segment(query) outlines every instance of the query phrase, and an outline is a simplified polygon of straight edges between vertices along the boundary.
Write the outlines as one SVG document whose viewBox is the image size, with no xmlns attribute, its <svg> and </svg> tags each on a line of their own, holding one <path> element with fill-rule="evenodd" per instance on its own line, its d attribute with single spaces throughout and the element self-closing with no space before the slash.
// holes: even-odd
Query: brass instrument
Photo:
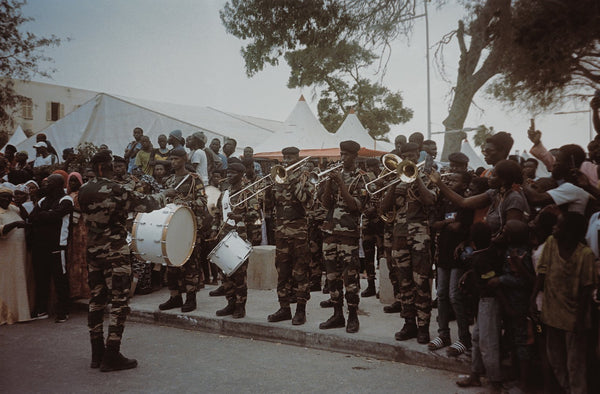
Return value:
<svg viewBox="0 0 600 394">
<path fill-rule="evenodd" d="M 329 175 L 328 174 L 335 170 L 338 170 L 343 167 L 343 163 L 339 163 L 326 170 L 322 171 L 314 171 L 309 174 L 309 182 L 310 182 L 316 186 L 328 179 Z"/>
<path fill-rule="evenodd" d="M 236 207 L 247 201 L 270 187 L 275 183 L 281 184 L 285 182 L 291 171 L 294 171 L 300 168 L 303 163 L 311 158 L 307 157 L 287 167 L 283 167 L 282 165 L 274 165 L 271 169 L 270 174 L 267 175 L 253 182 L 230 196 L 230 203 L 232 207 Z M 241 195 L 249 190 L 250 194 L 247 197 L 237 202 L 237 200 Z"/>
<path fill-rule="evenodd" d="M 383 155 L 381 160 L 384 168 L 377 178 L 367 183 L 365 187 L 368 193 L 372 196 L 381 192 L 401 182 L 408 183 L 414 182 L 417 178 L 419 168 L 423 166 L 425 162 L 415 164 L 409 160 L 403 160 L 397 155 L 389 153 L 390 154 Z M 396 178 L 384 186 L 378 186 L 388 177 L 393 176 Z"/>
</svg>

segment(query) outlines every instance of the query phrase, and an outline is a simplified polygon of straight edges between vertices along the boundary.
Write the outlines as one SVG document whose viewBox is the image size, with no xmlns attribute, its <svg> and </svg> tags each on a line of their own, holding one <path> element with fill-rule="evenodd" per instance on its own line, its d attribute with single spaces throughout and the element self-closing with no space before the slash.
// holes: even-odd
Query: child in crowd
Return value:
<svg viewBox="0 0 600 394">
<path fill-rule="evenodd" d="M 432 228 L 438 231 L 437 244 L 436 276 L 438 304 L 438 337 L 429 342 L 428 350 L 437 350 L 450 345 L 447 351 L 447 355 L 456 357 L 464 353 L 471 348 L 471 336 L 469 330 L 469 322 L 463 293 L 459 292 L 458 284 L 465 271 L 465 265 L 462 260 L 455 258 L 455 250 L 461 242 L 466 239 L 473 220 L 473 211 L 468 209 L 462 209 L 446 199 L 442 200 L 438 216 L 439 220 L 432 224 Z M 463 197 L 472 177 L 466 172 L 447 174 L 446 182 L 451 189 Z M 451 345 L 449 324 L 452 307 L 454 311 L 458 326 L 459 340 Z"/>
</svg>

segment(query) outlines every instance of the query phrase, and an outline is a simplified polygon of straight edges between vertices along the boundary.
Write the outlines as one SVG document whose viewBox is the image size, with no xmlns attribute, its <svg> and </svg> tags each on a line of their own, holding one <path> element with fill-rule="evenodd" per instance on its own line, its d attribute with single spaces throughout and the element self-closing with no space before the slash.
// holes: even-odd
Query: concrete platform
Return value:
<svg viewBox="0 0 600 394">
<path fill-rule="evenodd" d="M 267 323 L 267 316 L 276 311 L 279 307 L 275 290 L 249 290 L 245 318 L 217 317 L 214 312 L 227 304 L 224 297 L 210 297 L 208 293 L 217 287 L 208 285 L 197 294 L 197 309 L 189 313 L 181 313 L 180 309 L 165 311 L 158 311 L 158 305 L 168 299 L 169 293 L 166 288 L 148 295 L 132 297 L 130 304 L 131 310 L 130 320 L 152 324 L 158 324 L 192 330 L 206 331 L 223 335 L 249 338 L 296 345 L 310 348 L 321 349 L 416 365 L 462 373 L 468 373 L 470 369 L 470 358 L 465 355 L 455 358 L 447 357 L 444 349 L 434 352 L 428 351 L 426 345 L 417 344 L 416 339 L 401 342 L 394 340 L 394 333 L 401 329 L 403 321 L 398 314 L 387 314 L 383 312 L 383 305 L 376 297 L 362 298 L 359 307 L 360 330 L 356 334 L 347 334 L 344 328 L 328 330 L 320 330 L 318 325 L 330 317 L 334 310 L 321 308 L 318 303 L 330 297 L 322 292 L 311 292 L 311 299 L 307 305 L 307 322 L 300 326 L 293 326 L 290 321 L 275 323 Z M 434 308 L 430 330 L 432 339 L 437 335 L 436 309 Z M 453 340 L 457 339 L 457 330 L 455 322 L 451 322 L 451 334 Z M 361 285 L 366 289 L 366 280 L 363 279 Z M 82 300 L 79 304 L 86 304 L 87 300 Z M 296 308 L 292 304 L 292 314 Z"/>
</svg>

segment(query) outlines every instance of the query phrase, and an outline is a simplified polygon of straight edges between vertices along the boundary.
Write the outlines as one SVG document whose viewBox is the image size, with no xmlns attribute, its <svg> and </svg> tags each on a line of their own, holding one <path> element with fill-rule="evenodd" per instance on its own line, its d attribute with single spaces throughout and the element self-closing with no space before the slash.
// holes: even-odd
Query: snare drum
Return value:
<svg viewBox="0 0 600 394">
<path fill-rule="evenodd" d="M 246 261 L 250 254 L 253 246 L 248 242 L 242 239 L 235 230 L 227 234 L 208 255 L 208 259 L 219 267 L 223 271 L 225 275 L 230 275 L 233 273 Z"/>
<path fill-rule="evenodd" d="M 133 223 L 131 247 L 132 252 L 142 260 L 172 266 L 181 266 L 186 263 L 193 251 L 196 240 L 196 218 L 190 207 L 168 203 L 166 207 L 147 213 L 138 213 Z"/>
</svg>

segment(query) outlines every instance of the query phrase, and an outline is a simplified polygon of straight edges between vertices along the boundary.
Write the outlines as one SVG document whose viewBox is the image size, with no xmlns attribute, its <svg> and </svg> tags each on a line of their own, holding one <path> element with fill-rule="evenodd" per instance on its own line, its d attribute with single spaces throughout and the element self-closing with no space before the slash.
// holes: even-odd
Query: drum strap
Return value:
<svg viewBox="0 0 600 394">
<path fill-rule="evenodd" d="M 189 172 L 183 179 L 174 189 L 177 190 L 190 176 Z"/>
</svg>

